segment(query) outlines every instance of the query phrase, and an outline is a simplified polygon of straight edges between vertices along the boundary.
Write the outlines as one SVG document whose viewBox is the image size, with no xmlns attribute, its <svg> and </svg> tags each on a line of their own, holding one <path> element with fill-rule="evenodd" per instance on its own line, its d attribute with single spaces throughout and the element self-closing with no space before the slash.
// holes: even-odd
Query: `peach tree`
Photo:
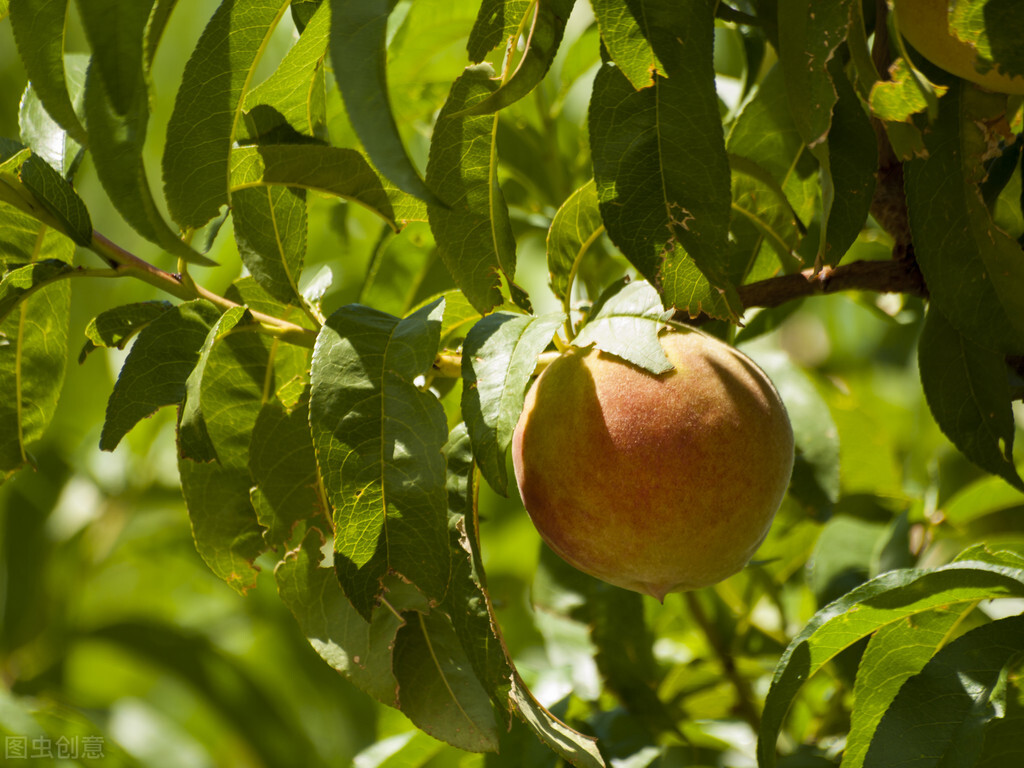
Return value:
<svg viewBox="0 0 1024 768">
<path fill-rule="evenodd" d="M 34 452 L 58 405 L 68 367 L 127 349 L 107 403 L 98 450 L 111 451 L 158 409 L 174 409 L 177 464 L 196 549 L 209 568 L 242 595 L 256 584 L 258 563 L 271 564 L 279 595 L 323 661 L 376 701 L 399 709 L 422 731 L 463 751 L 584 766 L 627 764 L 803 766 L 1002 766 L 1022 760 L 1024 616 L 1023 482 L 1012 452 L 1024 393 L 1024 222 L 1021 173 L 1024 8 L 1010 0 L 898 3 L 843 0 L 225 0 L 208 8 L 196 36 L 164 34 L 196 9 L 175 0 L 0 0 L 26 79 L 15 133 L 0 142 L 0 479 L 33 472 Z M 502 634 L 509 629 L 485 576 L 489 519 L 479 513 L 482 493 L 517 497 L 507 453 L 530 380 L 564 349 L 593 346 L 656 375 L 666 368 L 657 337 L 668 322 L 689 323 L 747 350 L 774 378 L 793 420 L 797 461 L 786 501 L 756 561 L 724 584 L 657 602 L 583 576 L 544 552 L 533 595 L 550 647 L 581 633 L 599 672 L 600 690 L 544 694 Z M 842 376 L 814 359 L 806 317 L 842 301 L 871 313 L 913 355 L 926 411 L 907 421 L 884 398 L 852 400 Z M 1000 72 L 1009 93 L 987 90 L 923 57 L 900 34 L 901 4 L 941 16 L 950 35 L 973 51 L 977 73 Z M 109 278 L 147 285 L 147 297 L 104 307 L 78 337 L 68 334 L 73 295 L 108 291 Z M 848 365 L 862 377 L 885 367 L 876 346 Z M 911 423 L 920 434 L 862 430 L 859 421 Z M 882 453 L 906 470 L 895 479 L 868 475 Z M 681 652 L 678 621 L 703 640 Z M 65 50 L 72 25 L 89 53 Z M 825 340 L 845 333 L 839 322 L 822 326 Z"/>
</svg>

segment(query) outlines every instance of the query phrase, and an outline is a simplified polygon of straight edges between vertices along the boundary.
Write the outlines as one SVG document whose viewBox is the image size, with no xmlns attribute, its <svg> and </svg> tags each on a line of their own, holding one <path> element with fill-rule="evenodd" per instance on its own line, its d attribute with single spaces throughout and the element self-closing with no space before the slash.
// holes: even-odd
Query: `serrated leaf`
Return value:
<svg viewBox="0 0 1024 768">
<path fill-rule="evenodd" d="M 547 237 L 547 261 L 552 291 L 564 303 L 569 293 L 580 262 L 591 245 L 604 231 L 604 225 L 601 219 L 595 182 L 591 179 L 571 195 L 560 207 L 551 221 Z"/>
<path fill-rule="evenodd" d="M 79 363 L 83 362 L 89 353 L 100 347 L 123 349 L 127 342 L 150 323 L 174 306 L 166 301 L 143 301 L 119 306 L 102 312 L 91 320 L 85 330 L 86 342 L 79 356 Z"/>
<path fill-rule="evenodd" d="M 851 713 L 851 723 L 841 768 L 862 768 L 870 745 L 879 724 L 904 682 L 921 671 L 937 650 L 947 643 L 952 632 L 974 607 L 972 602 L 949 608 L 941 607 L 886 626 L 877 631 L 870 640 L 859 665 L 854 691 L 855 705 Z"/>
<path fill-rule="evenodd" d="M 869 103 L 872 114 L 882 120 L 911 123 L 913 114 L 922 113 L 929 107 L 919 85 L 915 82 L 914 75 L 904 59 L 900 57 L 889 67 L 889 80 L 877 80 L 872 86 L 869 98 Z M 948 89 L 944 86 L 933 86 L 936 90 L 936 96 L 942 96 Z"/>
<path fill-rule="evenodd" d="M 987 142 L 977 121 L 989 105 L 981 92 L 954 84 L 940 102 L 939 115 L 924 139 L 929 156 L 905 164 L 905 188 L 915 258 L 927 282 L 932 304 L 963 334 L 978 344 L 1012 354 L 1024 351 L 1024 256 L 1020 246 L 994 224 L 976 184 L 983 176 L 981 161 Z"/>
<path fill-rule="evenodd" d="M 977 344 L 956 330 L 938 307 L 932 307 L 927 315 L 918 349 L 918 360 L 924 394 L 934 418 L 942 431 L 964 455 L 987 471 L 999 476 L 1024 492 L 1024 481 L 1017 472 L 1013 459 L 1014 421 L 1004 356 Z"/>
<path fill-rule="evenodd" d="M 535 4 L 535 14 L 526 36 L 525 49 L 515 70 L 498 89 L 466 110 L 467 114 L 479 115 L 492 113 L 505 108 L 527 95 L 539 84 L 551 66 L 565 31 L 565 27 L 576 0 L 538 0 Z"/>
<path fill-rule="evenodd" d="M 4 322 L 12 311 L 21 303 L 29 298 L 32 294 L 74 270 L 70 265 L 59 259 L 45 259 L 7 272 L 0 281 L 0 323 Z"/>
<path fill-rule="evenodd" d="M 824 146 L 815 151 L 821 165 L 823 221 L 817 264 L 834 266 L 839 262 L 854 242 L 867 220 L 876 184 L 875 171 L 878 163 L 877 140 L 870 122 L 863 110 L 858 97 L 843 70 L 837 58 L 827 65 L 836 91 L 836 100 L 827 140 L 827 152 Z"/>
<path fill-rule="evenodd" d="M 840 0 L 822 5 L 811 0 L 780 0 L 778 9 L 779 31 L 779 55 L 794 121 L 805 142 L 812 148 L 824 141 L 831 127 L 833 109 L 838 97 L 828 65 L 836 54 L 836 49 L 845 41 L 850 21 L 850 0 Z"/>
<path fill-rule="evenodd" d="M 311 528 L 306 534 L 301 547 L 288 553 L 274 571 L 281 598 L 294 615 L 311 645 L 327 663 L 372 697 L 390 706 L 397 706 L 397 685 L 391 667 L 391 647 L 403 619 L 383 607 L 373 613 L 372 621 L 368 623 L 347 600 L 338 583 L 331 560 L 321 563 L 323 538 L 319 531 Z"/>
<path fill-rule="evenodd" d="M 447 466 L 448 525 L 452 556 L 452 582 L 447 598 L 441 607 L 450 616 L 457 635 L 479 679 L 497 706 L 507 710 L 510 705 L 508 699 L 513 669 L 497 630 L 497 620 L 494 616 L 485 587 L 485 579 L 474 507 L 475 491 L 473 474 L 475 465 L 468 431 L 464 423 L 453 428 L 444 450 Z"/>
<path fill-rule="evenodd" d="M 637 91 L 652 85 L 654 73 L 664 74 L 664 69 L 638 23 L 628 0 L 592 0 L 593 11 L 597 21 L 602 40 L 612 59 Z M 633 7 L 639 7 L 640 3 L 634 3 Z"/>
<path fill-rule="evenodd" d="M 467 42 L 467 49 L 471 61 L 478 63 L 482 62 L 492 50 L 506 43 L 509 38 L 519 30 L 523 18 L 532 4 L 532 0 L 482 0 L 477 17 Z"/>
<path fill-rule="evenodd" d="M 28 84 L 22 98 L 18 115 L 20 140 L 66 178 L 73 177 L 83 156 L 82 146 L 61 126 L 51 117 L 32 84 Z M 65 75 L 67 79 L 68 95 L 77 113 L 81 110 L 85 83 L 85 75 L 90 58 L 83 54 L 67 54 L 65 58 Z"/>
<path fill-rule="evenodd" d="M 37 260 L 45 260 L 48 254 L 59 252 L 65 253 L 68 261 L 73 257 L 74 247 L 70 240 L 56 230 L 41 224 L 37 219 L 12 206 L 0 203 L 0 227 L 4 233 L 0 241 L 0 271 Z M 0 176 L 0 188 L 5 183 Z"/>
<path fill-rule="evenodd" d="M 283 302 L 301 306 L 303 302 L 298 285 L 306 252 L 307 212 L 305 190 L 287 187 L 270 186 L 263 188 L 237 189 L 232 196 L 232 216 L 235 238 L 243 262 L 255 280 L 273 297 Z"/>
<path fill-rule="evenodd" d="M 84 203 L 70 184 L 55 170 L 37 155 L 32 155 L 22 165 L 19 172 L 19 178 L 35 199 L 56 222 L 60 230 L 78 245 L 87 246 L 91 243 L 93 233 L 91 219 Z"/>
<path fill-rule="evenodd" d="M 302 135 L 317 136 L 323 133 L 326 119 L 326 97 L 323 73 L 331 22 L 331 2 L 307 2 L 301 12 L 309 14 L 298 40 L 271 75 L 248 93 L 242 108 L 247 114 L 259 105 L 272 108 L 278 117 Z M 291 3 L 293 18 L 299 11 L 296 2 Z"/>
<path fill-rule="evenodd" d="M 456 283 L 478 311 L 485 313 L 502 302 L 499 275 L 502 271 L 511 282 L 515 272 L 516 245 L 505 199 L 498 183 L 494 142 L 496 116 L 474 116 L 465 114 L 465 110 L 495 91 L 497 84 L 491 77 L 492 71 L 488 64 L 468 67 L 452 85 L 448 98 L 437 119 L 432 138 L 426 174 L 427 181 L 446 205 L 428 206 L 430 225 L 441 257 Z"/>
<path fill-rule="evenodd" d="M 893 765 L 905 765 L 917 768 L 975 764 L 981 754 L 985 737 L 984 726 L 998 714 L 992 698 L 1006 666 L 1019 659 L 1024 649 L 1024 616 L 1012 616 L 974 629 L 954 641 L 937 653 L 919 673 L 905 683 L 880 722 L 864 762 L 865 768 L 886 768 Z"/>
<path fill-rule="evenodd" d="M 341 197 L 358 203 L 381 216 L 397 231 L 400 222 L 426 219 L 426 212 L 422 204 L 383 181 L 373 170 L 362 155 L 355 150 L 310 144 L 266 145 L 237 148 L 231 155 L 231 184 L 232 192 L 242 189 L 270 186 L 289 186 Z"/>
<path fill-rule="evenodd" d="M 692 315 L 704 311 L 719 317 L 734 317 L 742 307 L 726 273 L 731 196 L 729 171 L 716 96 L 712 58 L 714 2 L 689 0 L 685 3 L 644 3 L 646 31 L 669 76 L 655 76 L 652 87 L 636 91 L 618 68 L 606 62 L 597 73 L 591 101 L 589 123 L 595 178 L 601 213 L 611 239 L 636 268 L 660 291 L 667 306 L 686 308 Z M 688 304 L 694 293 L 692 274 L 685 267 L 690 259 L 725 300 L 706 307 Z"/>
<path fill-rule="evenodd" d="M 96 171 L 105 190 L 119 212 L 135 231 L 175 256 L 200 265 L 211 266 L 215 263 L 194 251 L 168 225 L 154 200 L 143 158 L 150 111 L 147 72 L 144 62 L 144 48 L 154 0 L 132 3 L 128 10 L 116 0 L 87 0 L 84 16 L 86 31 L 95 54 L 87 75 L 85 89 L 85 117 L 92 136 L 90 149 L 95 159 Z"/>
<path fill-rule="evenodd" d="M 185 384 L 196 363 L 207 334 L 221 313 L 211 304 L 202 299 L 183 303 L 167 311 L 140 332 L 125 362 L 109 399 L 100 444 L 102 450 L 113 450 L 128 431 L 140 420 L 152 415 L 159 407 L 179 404 L 185 396 Z"/>
<path fill-rule="evenodd" d="M 246 308 L 235 307 L 224 313 L 210 329 L 195 366 L 186 383 L 186 394 L 178 429 L 179 471 L 197 550 L 213 572 L 242 594 L 255 585 L 256 571 L 253 562 L 266 547 L 250 497 L 249 446 L 257 418 L 273 386 L 271 363 L 265 340 L 258 334 L 244 329 L 253 322 Z"/>
<path fill-rule="evenodd" d="M 447 549 L 445 471 L 442 449 L 447 439 L 446 416 L 435 396 L 416 387 L 416 378 L 429 372 L 438 348 L 443 307 L 436 301 L 403 320 L 356 304 L 342 308 L 329 317 L 318 337 L 313 356 L 311 376 L 310 422 L 320 470 L 335 517 L 335 566 L 346 594 L 367 621 L 383 588 L 381 579 L 388 573 L 397 573 L 432 599 L 442 599 L 449 576 Z"/>
<path fill-rule="evenodd" d="M 604 768 L 606 764 L 598 748 L 596 739 L 582 734 L 573 729 L 557 718 L 539 703 L 517 675 L 514 679 L 512 696 L 517 712 L 530 729 L 547 745 L 570 764 L 579 768 Z"/>
<path fill-rule="evenodd" d="M 87 145 L 86 132 L 78 118 L 67 89 L 64 65 L 64 39 L 68 0 L 11 0 L 9 8 L 11 24 L 19 54 L 29 79 L 43 104 L 53 119 L 67 131 L 71 137 L 81 145 Z"/>
<path fill-rule="evenodd" d="M 439 203 L 438 199 L 421 177 L 406 152 L 389 102 L 386 67 L 387 21 L 394 4 L 391 0 L 333 0 L 330 51 L 335 74 L 351 122 L 375 167 L 401 190 L 428 203 Z"/>
<path fill-rule="evenodd" d="M 4 395 L 0 400 L 0 482 L 31 460 L 27 448 L 42 436 L 54 414 L 63 384 L 66 365 L 70 306 L 70 288 L 67 281 L 59 281 L 35 292 L 16 306 L 10 314 L 0 321 L 0 390 Z M 67 248 L 51 241 L 47 256 L 63 255 Z M 1 296 L 3 286 L 14 273 L 8 273 L 0 287 Z M 23 267 L 18 273 L 32 267 Z"/>
<path fill-rule="evenodd" d="M 398 682 L 400 708 L 422 729 L 434 737 L 465 750 L 477 752 L 496 751 L 499 732 L 489 696 L 475 676 L 449 617 L 438 611 L 431 611 L 425 615 L 418 613 L 405 613 L 406 624 L 399 629 L 395 640 L 392 665 L 395 677 Z"/>
<path fill-rule="evenodd" d="M 501 312 L 484 316 L 468 333 L 463 347 L 462 366 L 463 384 L 462 409 L 473 447 L 474 456 L 484 476 L 494 489 L 503 495 L 507 494 L 506 454 L 522 409 L 527 389 L 539 355 L 550 343 L 563 318 L 560 314 L 536 317 Z"/>
<path fill-rule="evenodd" d="M 816 613 L 789 645 L 777 664 L 765 703 L 757 750 L 760 768 L 774 768 L 776 761 L 776 741 L 788 708 L 804 682 L 840 652 L 885 626 L 936 608 L 1000 597 L 1024 597 L 1024 569 L 973 560 L 964 560 L 930 570 L 908 569 L 887 572 L 855 588 Z"/>
<path fill-rule="evenodd" d="M 289 411 L 275 398 L 264 404 L 255 422 L 249 448 L 249 469 L 255 484 L 250 495 L 260 524 L 266 529 L 265 538 L 271 546 L 280 547 L 288 544 L 294 527 L 302 520 L 326 514 L 319 486 L 319 478 L 309 425 L 307 396 Z"/>
<path fill-rule="evenodd" d="M 204 31 L 187 63 L 169 122 L 163 158 L 164 191 L 171 216 L 183 229 L 198 229 L 216 216 L 222 205 L 228 203 L 229 156 L 237 134 L 248 83 L 271 34 L 288 6 L 287 0 L 251 0 L 245 3 L 223 0 Z"/>
<path fill-rule="evenodd" d="M 654 374 L 662 374 L 673 368 L 660 343 L 659 336 L 673 313 L 662 306 L 661 299 L 652 286 L 645 281 L 633 281 L 601 304 L 583 326 L 573 341 L 574 346 L 585 347 L 593 344 L 602 351 L 619 357 Z"/>
</svg>

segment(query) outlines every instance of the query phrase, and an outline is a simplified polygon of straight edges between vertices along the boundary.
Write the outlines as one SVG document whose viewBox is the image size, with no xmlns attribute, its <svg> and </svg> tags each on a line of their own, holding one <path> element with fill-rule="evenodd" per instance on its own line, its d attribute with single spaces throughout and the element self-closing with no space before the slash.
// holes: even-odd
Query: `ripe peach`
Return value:
<svg viewBox="0 0 1024 768">
<path fill-rule="evenodd" d="M 663 599 L 667 593 L 711 585 L 741 570 L 763 540 L 787 489 L 794 458 L 793 434 L 785 407 L 767 375 L 735 348 L 695 330 L 672 330 L 659 338 L 675 369 L 659 377 L 600 351 L 573 349 L 558 357 L 538 378 L 529 391 L 512 442 L 515 473 L 523 502 L 542 538 L 558 554 L 580 570 L 613 584 Z"/>
</svg>

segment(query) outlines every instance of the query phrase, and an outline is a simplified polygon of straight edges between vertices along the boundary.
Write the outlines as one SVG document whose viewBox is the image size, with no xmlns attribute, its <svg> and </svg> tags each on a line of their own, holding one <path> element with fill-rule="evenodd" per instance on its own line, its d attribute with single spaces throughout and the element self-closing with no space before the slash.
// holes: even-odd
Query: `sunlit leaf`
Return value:
<svg viewBox="0 0 1024 768">
<path fill-rule="evenodd" d="M 635 17 L 628 0 L 594 0 L 592 4 L 601 34 L 602 41 L 608 50 L 611 58 L 637 91 L 652 85 L 655 72 L 663 75 L 664 71 Z M 633 7 L 641 7 L 637 2 Z"/>
<path fill-rule="evenodd" d="M 238 189 L 232 195 L 232 217 L 236 242 L 243 261 L 255 280 L 272 296 L 285 303 L 301 305 L 303 301 L 299 289 L 299 281 L 306 250 L 307 218 L 305 190 L 279 186 Z"/>
<path fill-rule="evenodd" d="M 593 243 L 605 230 L 600 215 L 595 183 L 591 179 L 571 195 L 562 205 L 553 218 L 547 235 L 547 260 L 552 290 L 558 298 L 564 300 L 570 290 L 580 261 Z"/>
<path fill-rule="evenodd" d="M 776 763 L 776 741 L 788 708 L 804 682 L 840 652 L 885 626 L 936 608 L 1000 597 L 1024 597 L 1024 569 L 978 561 L 964 560 L 930 570 L 911 569 L 892 571 L 881 575 L 852 590 L 818 612 L 790 644 L 777 665 L 765 704 L 758 745 L 758 761 L 761 768 L 772 768 Z"/>
<path fill-rule="evenodd" d="M 87 144 L 86 133 L 76 113 L 69 94 L 65 78 L 64 57 L 65 22 L 68 4 L 67 0 L 11 0 L 9 7 L 12 28 L 20 56 L 33 87 L 47 111 L 81 146 Z"/>
<path fill-rule="evenodd" d="M 86 356 L 94 350 L 103 347 L 109 348 L 114 347 L 123 349 L 127 342 L 154 320 L 172 307 L 168 301 L 147 301 L 123 305 L 104 311 L 91 320 L 85 330 L 87 340 L 79 355 L 79 363 L 85 362 Z"/>
<path fill-rule="evenodd" d="M 163 158 L 164 191 L 171 216 L 183 229 L 198 229 L 216 216 L 222 206 L 228 202 L 229 156 L 238 131 L 244 99 L 253 71 L 275 26 L 289 5 L 285 0 L 258 0 L 242 3 L 231 0 L 223 0 L 204 31 L 187 63 L 168 126 Z"/>
<path fill-rule="evenodd" d="M 489 65 L 483 64 L 467 68 L 455 82 L 435 125 L 427 169 L 427 180 L 446 205 L 429 206 L 429 220 L 439 252 L 457 285 L 482 314 L 502 302 L 499 273 L 503 273 L 511 280 L 515 273 L 516 245 L 504 196 L 498 183 L 494 142 L 495 116 L 466 116 L 464 111 L 494 91 L 497 85 Z"/>
<path fill-rule="evenodd" d="M 668 77 L 656 76 L 652 86 L 637 92 L 618 68 L 606 63 L 598 72 L 591 101 L 589 123 L 595 178 L 602 216 L 612 240 L 661 294 L 667 306 L 684 308 L 694 316 L 702 311 L 717 317 L 730 317 L 739 312 L 739 299 L 725 272 L 731 202 L 728 169 L 712 67 L 713 3 L 695 0 L 682 4 L 645 3 L 648 36 L 664 64 Z M 693 304 L 693 275 L 685 267 L 690 258 L 720 295 L 717 301 Z"/>
<path fill-rule="evenodd" d="M 367 620 L 383 588 L 381 580 L 389 573 L 397 573 L 433 600 L 443 597 L 449 574 L 447 551 L 445 471 L 441 449 L 447 440 L 446 417 L 435 395 L 417 388 L 416 379 L 430 370 L 439 344 L 442 307 L 437 301 L 402 320 L 359 305 L 344 307 L 329 317 L 319 334 L 313 356 L 310 422 L 320 470 L 335 517 L 335 562 L 345 593 Z"/>
<path fill-rule="evenodd" d="M 665 353 L 658 338 L 673 313 L 663 307 L 660 297 L 650 284 L 645 281 L 636 281 L 627 285 L 594 309 L 592 314 L 573 341 L 575 346 L 584 347 L 594 344 L 601 351 L 615 355 L 654 374 L 662 374 L 672 369 L 672 365 Z"/>
<path fill-rule="evenodd" d="M 123 366 L 108 403 L 100 444 L 102 450 L 113 450 L 128 431 L 140 420 L 152 415 L 159 407 L 181 403 L 185 395 L 185 384 L 197 361 L 207 335 L 220 313 L 213 305 L 203 300 L 182 303 L 161 315 L 139 333 Z"/>
<path fill-rule="evenodd" d="M 363 205 L 383 218 L 397 231 L 400 222 L 412 220 L 425 220 L 425 210 L 421 203 L 382 180 L 358 151 L 312 144 L 292 145 L 264 145 L 237 148 L 231 155 L 231 190 L 270 186 L 287 186 L 311 190 L 348 199 Z"/>
<path fill-rule="evenodd" d="M 63 384 L 67 357 L 68 323 L 70 308 L 70 289 L 67 281 L 59 281 L 34 292 L 12 308 L 0 322 L 0 390 L 5 394 L 0 400 L 0 482 L 30 460 L 29 446 L 42 436 L 54 414 Z M 67 256 L 68 241 L 61 239 L 64 243 L 49 241 L 47 252 L 39 255 L 52 257 Z M 11 293 L 4 288 L 26 270 L 33 271 L 33 265 L 8 274 L 0 285 L 0 302 Z M 59 258 L 39 264 L 64 264 Z"/>
<path fill-rule="evenodd" d="M 974 609 L 974 603 L 966 603 L 953 608 L 938 608 L 886 626 L 876 632 L 869 643 L 859 666 L 854 693 L 856 704 L 852 712 L 850 731 L 843 757 L 843 768 L 862 768 L 876 729 L 904 682 L 921 671 L 937 650 L 948 642 L 951 634 L 967 613 Z"/>
<path fill-rule="evenodd" d="M 386 66 L 386 45 L 387 21 L 394 4 L 391 0 L 335 0 L 332 4 L 332 20 L 330 51 L 336 79 L 342 94 L 350 120 L 375 167 L 401 190 L 429 203 L 439 202 L 433 192 L 423 180 L 406 152 L 389 102 Z"/>
<path fill-rule="evenodd" d="M 463 413 L 472 442 L 474 456 L 484 476 L 497 492 L 507 494 L 506 456 L 523 404 L 529 382 L 537 363 L 538 356 L 550 343 L 562 320 L 560 315 L 533 317 L 508 313 L 495 313 L 486 316 L 474 325 L 467 335 L 463 350 Z"/>
<path fill-rule="evenodd" d="M 996 621 L 970 631 L 938 652 L 919 673 L 905 683 L 880 721 L 864 762 L 865 768 L 879 768 L 902 764 L 922 767 L 975 764 L 982 751 L 985 736 L 983 727 L 996 717 L 998 711 L 993 698 L 1006 666 L 1019 659 L 1024 648 L 1024 616 L 1015 616 Z"/>
<path fill-rule="evenodd" d="M 83 156 L 82 146 L 58 123 L 50 115 L 31 82 L 26 89 L 21 101 L 18 117 L 21 142 L 32 148 L 34 154 L 41 156 L 49 165 L 67 178 L 74 176 Z M 82 110 L 86 71 L 90 60 L 85 54 L 68 54 L 65 58 L 65 72 L 69 97 L 78 112 Z"/>
</svg>

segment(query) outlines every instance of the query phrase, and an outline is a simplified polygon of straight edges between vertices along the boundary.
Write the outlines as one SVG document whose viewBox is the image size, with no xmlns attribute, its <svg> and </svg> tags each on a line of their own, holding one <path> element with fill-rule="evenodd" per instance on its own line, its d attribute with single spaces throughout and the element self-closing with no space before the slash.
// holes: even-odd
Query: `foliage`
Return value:
<svg viewBox="0 0 1024 768">
<path fill-rule="evenodd" d="M 1013 452 L 1024 394 L 1024 226 L 1021 160 L 1022 98 L 988 92 L 944 73 L 906 47 L 885 3 L 796 0 L 212 0 L 180 6 L 173 0 L 0 0 L 0 127 L 0 393 L 0 733 L 31 745 L 101 734 L 110 765 L 500 765 L 887 766 L 1007 765 L 1021 760 L 1024 567 L 1023 482 Z M 541 547 L 509 483 L 508 448 L 530 379 L 565 347 L 592 345 L 658 375 L 667 365 L 656 336 L 668 321 L 690 323 L 740 346 L 772 375 L 792 417 L 798 454 L 789 493 L 754 563 L 721 585 L 659 602 L 584 577 Z M 958 0 L 957 33 L 983 50 L 986 64 L 1022 76 L 1024 10 L 1002 0 Z M 10 82 L 24 88 L 16 119 Z"/>
</svg>

